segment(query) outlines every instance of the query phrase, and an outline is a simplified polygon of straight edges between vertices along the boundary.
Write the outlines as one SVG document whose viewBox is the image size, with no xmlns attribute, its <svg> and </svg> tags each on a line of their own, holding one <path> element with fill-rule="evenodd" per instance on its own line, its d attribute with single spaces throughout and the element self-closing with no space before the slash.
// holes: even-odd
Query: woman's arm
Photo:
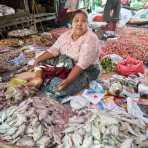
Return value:
<svg viewBox="0 0 148 148">
<path fill-rule="evenodd" d="M 60 36 L 52 46 L 48 49 L 46 50 L 48 51 L 43 52 L 41 55 L 36 58 L 35 59 L 35 64 L 34 65 L 39 63 L 40 62 L 45 61 L 45 60 L 53 58 L 59 55 L 60 54 L 60 50 L 61 46 L 63 46 L 62 42 L 63 44 L 63 40 L 65 40 L 65 36 L 63 32 L 63 35 Z"/>
<path fill-rule="evenodd" d="M 67 81 L 71 82 L 75 80 L 79 75 L 82 70 L 79 66 L 75 65 L 71 71 L 66 79 L 67 79 Z"/>
<path fill-rule="evenodd" d="M 44 52 L 36 58 L 35 57 L 34 61 L 35 59 L 34 66 L 38 64 L 38 63 L 46 60 L 49 59 L 53 58 L 55 56 L 53 54 L 47 51 Z"/>
<path fill-rule="evenodd" d="M 75 65 L 69 74 L 67 78 L 60 83 L 57 87 L 57 90 L 60 91 L 67 87 L 70 83 L 71 83 L 78 77 L 82 70 L 79 66 Z"/>
</svg>

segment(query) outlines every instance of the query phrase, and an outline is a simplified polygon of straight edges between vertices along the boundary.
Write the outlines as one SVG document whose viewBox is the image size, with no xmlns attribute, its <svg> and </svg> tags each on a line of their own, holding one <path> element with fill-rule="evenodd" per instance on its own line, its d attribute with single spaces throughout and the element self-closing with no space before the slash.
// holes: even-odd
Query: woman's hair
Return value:
<svg viewBox="0 0 148 148">
<path fill-rule="evenodd" d="M 74 16 L 79 15 L 77 14 L 81 14 L 84 15 L 87 20 L 88 18 L 87 14 L 83 11 L 79 9 L 75 12 Z"/>
</svg>

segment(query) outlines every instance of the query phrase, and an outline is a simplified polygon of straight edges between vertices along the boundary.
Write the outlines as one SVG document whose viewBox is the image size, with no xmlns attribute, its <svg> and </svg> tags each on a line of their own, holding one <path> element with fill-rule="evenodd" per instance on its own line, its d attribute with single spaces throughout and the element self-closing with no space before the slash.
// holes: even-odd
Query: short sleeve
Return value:
<svg viewBox="0 0 148 148">
<path fill-rule="evenodd" d="M 61 44 L 63 40 L 64 36 L 64 34 L 60 36 L 52 46 L 48 49 L 46 50 L 49 52 L 54 56 L 56 57 L 57 56 L 60 54 L 60 49 L 62 45 Z"/>
<path fill-rule="evenodd" d="M 88 37 L 82 45 L 80 49 L 79 59 L 78 60 L 77 65 L 84 70 L 85 69 L 86 69 L 91 65 L 92 65 L 96 62 L 98 58 L 99 48 L 99 41 L 96 35 L 95 34 L 92 36 Z"/>
</svg>

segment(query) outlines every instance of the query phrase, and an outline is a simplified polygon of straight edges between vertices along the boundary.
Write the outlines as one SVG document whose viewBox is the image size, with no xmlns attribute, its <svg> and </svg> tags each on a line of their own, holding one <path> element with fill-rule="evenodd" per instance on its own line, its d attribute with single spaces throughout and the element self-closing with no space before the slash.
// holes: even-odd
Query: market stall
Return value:
<svg viewBox="0 0 148 148">
<path fill-rule="evenodd" d="M 8 31 L 8 38 L 0 40 L 0 148 L 10 147 L 11 148 L 85 148 L 148 148 L 148 66 L 147 68 L 148 60 L 148 30 L 139 28 L 123 26 L 118 28 L 116 33 L 113 37 L 100 41 L 100 53 L 98 56 L 98 60 L 101 71 L 97 79 L 92 81 L 83 89 L 72 96 L 60 97 L 56 98 L 51 91 L 51 87 L 60 81 L 56 78 L 51 85 L 51 81 L 44 81 L 43 85 L 39 88 L 27 85 L 27 80 L 22 79 L 26 75 L 22 75 L 21 79 L 14 76 L 23 72 L 32 72 L 32 62 L 33 58 L 52 46 L 60 35 L 71 29 L 64 27 L 51 29 L 51 31 L 39 33 L 27 28 L 19 29 Z M 98 23 L 94 23 L 91 17 L 92 21 L 90 27 L 95 31 L 106 25 L 105 22 Z M 58 66 L 59 69 L 62 64 L 62 59 Z"/>
<path fill-rule="evenodd" d="M 32 26 L 34 29 L 35 31 L 37 23 L 41 23 L 47 21 L 53 20 L 56 18 L 58 9 L 58 5 L 59 1 L 50 1 L 50 3 L 47 3 L 34 0 L 29 1 L 27 0 L 22 1 L 24 0 L 14 2 L 10 1 L 4 1 L 2 0 L 0 3 L 3 9 L 1 9 L 2 16 L 1 14 L 0 17 L 1 20 L 0 25 L 0 33 L 2 38 L 5 35 L 3 34 L 8 32 L 7 31 L 14 29 L 21 29 L 26 27 L 29 28 Z M 47 6 L 48 8 L 45 7 Z"/>
<path fill-rule="evenodd" d="M 51 30 L 50 32 L 38 35 L 32 35 L 26 38 L 22 38 L 23 44 L 18 46 L 16 38 L 15 40 L 1 40 L 1 45 L 3 45 L 3 49 L 1 49 L 1 58 L 3 57 L 1 66 L 5 68 L 9 61 L 11 61 L 9 70 L 1 71 L 2 74 L 0 88 L 1 105 L 0 112 L 0 129 L 1 145 L 6 146 L 9 142 L 12 147 L 16 146 L 33 147 L 31 146 L 40 147 L 70 147 L 82 147 L 105 146 L 109 145 L 113 147 L 124 147 L 125 144 L 140 147 L 147 146 L 146 126 L 148 122 L 144 114 L 147 114 L 147 109 L 144 108 L 148 101 L 144 99 L 148 95 L 146 90 L 148 89 L 145 84 L 146 83 L 147 73 L 139 75 L 132 75 L 128 77 L 119 75 L 115 75 L 115 67 L 117 63 L 110 68 L 109 60 L 105 60 L 102 66 L 107 73 L 110 73 L 110 77 L 108 74 L 101 74 L 98 79 L 90 84 L 90 88 L 85 90 L 79 95 L 66 98 L 63 98 L 61 103 L 58 103 L 55 99 L 51 97 L 49 91 L 40 91 L 26 86 L 24 81 L 10 78 L 16 73 L 28 70 L 29 67 L 25 66 L 27 62 L 32 58 L 35 53 L 43 50 L 53 44 L 59 35 L 67 30 L 66 28 Z M 135 29 L 131 31 L 126 30 L 127 35 L 132 34 L 136 35 Z M 5 74 L 10 71 L 11 75 L 7 75 L 7 80 Z M 20 54 L 19 60 L 14 57 Z M 53 39 L 53 43 L 49 43 L 49 38 L 51 42 L 51 38 Z M 120 60 L 114 60 L 120 62 L 124 59 L 120 58 Z M 18 50 L 11 49 L 12 47 Z M 114 72 L 111 75 L 110 71 Z M 9 47 L 5 48 L 7 44 Z M 119 34 L 123 34 L 120 31 Z M 143 99 L 137 99 L 142 97 Z M 141 30 L 140 33 L 143 35 Z M 121 57 L 126 57 L 125 55 Z"/>
</svg>

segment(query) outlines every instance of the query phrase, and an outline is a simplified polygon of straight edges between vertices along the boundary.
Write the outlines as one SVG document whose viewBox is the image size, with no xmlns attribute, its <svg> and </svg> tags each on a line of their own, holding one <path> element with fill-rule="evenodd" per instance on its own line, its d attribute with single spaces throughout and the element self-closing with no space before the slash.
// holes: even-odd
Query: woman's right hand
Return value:
<svg viewBox="0 0 148 148">
<path fill-rule="evenodd" d="M 33 67 L 36 67 L 38 64 L 39 63 L 37 59 L 35 58 L 33 59 L 32 59 L 28 62 L 28 66 L 29 65 Z"/>
<path fill-rule="evenodd" d="M 46 60 L 49 59 L 53 58 L 54 56 L 50 53 L 47 51 L 42 52 L 41 54 L 30 61 L 29 60 L 28 65 L 35 67 L 36 66 L 41 62 Z"/>
</svg>

